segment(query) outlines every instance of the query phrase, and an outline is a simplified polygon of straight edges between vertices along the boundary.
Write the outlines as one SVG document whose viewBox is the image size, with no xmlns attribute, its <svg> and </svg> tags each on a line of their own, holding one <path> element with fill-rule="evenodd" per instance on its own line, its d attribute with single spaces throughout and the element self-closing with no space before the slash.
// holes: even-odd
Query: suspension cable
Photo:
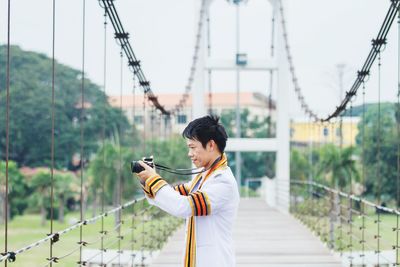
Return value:
<svg viewBox="0 0 400 267">
<path fill-rule="evenodd" d="M 378 56 L 378 116 L 377 120 L 378 124 L 377 143 L 377 153 L 376 157 L 377 163 L 377 188 L 377 205 L 381 205 L 382 182 L 381 167 L 381 111 L 381 54 L 379 51 Z M 380 237 L 381 239 L 380 233 L 381 229 L 380 228 L 380 212 L 378 212 L 377 221 L 377 233 L 376 237 L 377 243 L 377 263 L 379 267 L 380 261 L 380 251 L 381 253 L 380 246 Z"/>
<path fill-rule="evenodd" d="M 272 131 L 272 103 L 273 83 L 274 83 L 273 79 L 274 71 L 270 69 L 269 74 L 270 75 L 269 84 L 268 104 L 268 116 L 269 120 L 268 124 L 267 137 L 271 137 Z M 271 58 L 273 58 L 275 53 L 275 11 L 274 9 L 272 13 L 271 30 L 271 35 L 270 54 Z"/>
<path fill-rule="evenodd" d="M 386 44 L 386 38 L 388 33 L 399 10 L 400 4 L 400 0 L 391 0 L 391 4 L 376 38 L 372 42 L 372 47 L 360 71 L 358 71 L 357 76 L 350 90 L 347 92 L 345 97 L 333 113 L 324 118 L 319 117 L 316 113 L 311 110 L 309 106 L 305 101 L 304 96 L 298 82 L 298 80 L 295 74 L 295 70 L 288 40 L 288 34 L 287 32 L 283 6 L 281 0 L 280 3 L 281 21 L 283 33 L 289 66 L 296 94 L 302 108 L 306 114 L 308 114 L 316 120 L 328 121 L 335 117 L 339 116 L 343 112 L 353 96 L 356 95 L 359 88 L 366 79 L 370 72 L 370 70 L 378 55 L 385 46 Z"/>
<path fill-rule="evenodd" d="M 132 152 L 134 156 L 135 148 L 135 113 L 136 115 L 135 109 L 135 105 L 136 95 L 135 97 L 136 91 L 136 81 L 135 76 L 134 74 L 133 78 L 132 97 L 133 95 L 132 108 Z M 131 241 L 130 239 L 131 247 L 131 266 L 134 266 L 134 262 L 136 255 L 134 252 L 135 238 L 134 234 L 135 226 L 135 215 L 136 217 L 135 210 L 135 205 L 132 205 L 131 229 Z"/>
<path fill-rule="evenodd" d="M 362 195 L 366 190 L 366 177 L 365 179 L 366 171 L 366 163 L 365 165 L 366 159 L 365 160 L 366 154 L 366 148 L 365 143 L 366 145 L 365 139 L 366 137 L 365 132 L 366 128 L 365 103 L 365 82 L 363 82 L 362 85 L 362 122 L 363 120 L 362 127 L 362 182 L 361 182 L 363 190 Z M 365 223 L 365 204 L 361 202 L 360 204 L 361 206 L 361 215 L 362 219 L 361 234 L 361 244 L 362 252 L 360 256 L 362 257 L 362 264 L 365 264 L 365 242 L 366 244 L 365 235 L 365 228 L 366 230 Z"/>
<path fill-rule="evenodd" d="M 118 41 L 128 60 L 128 64 L 131 69 L 132 73 L 137 77 L 139 84 L 143 89 L 144 93 L 148 95 L 148 100 L 152 102 L 156 108 L 164 114 L 168 115 L 172 112 L 166 110 L 163 106 L 159 103 L 158 98 L 151 89 L 150 82 L 146 78 L 141 67 L 141 62 L 137 59 L 129 41 L 129 33 L 125 31 L 120 19 L 117 11 L 114 5 L 114 1 L 106 0 L 101 0 L 108 16 L 115 31 L 115 37 L 117 41 Z"/>
<path fill-rule="evenodd" d="M 107 41 L 107 24 L 108 26 L 106 10 L 103 15 L 104 17 L 104 37 L 103 44 L 104 42 L 103 60 L 103 98 L 104 96 L 103 102 L 103 106 L 102 139 L 102 152 L 103 164 L 107 163 L 106 162 L 105 144 L 106 132 L 106 120 L 107 98 Z M 102 267 L 104 264 L 104 235 L 106 234 L 104 217 L 101 218 L 101 232 L 100 230 L 101 238 L 101 242 L 100 247 L 101 253 L 100 252 L 101 263 L 100 261 Z M 102 194 L 101 201 L 101 212 L 104 213 L 105 209 L 105 175 L 106 174 L 102 173 L 101 190 Z M 105 10 L 108 7 L 104 7 Z"/>
<path fill-rule="evenodd" d="M 7 12 L 7 50 L 6 83 L 6 154 L 6 167 L 5 172 L 6 176 L 5 195 L 4 209 L 5 225 L 5 236 L 4 251 L 3 256 L 11 256 L 10 252 L 8 252 L 8 217 L 9 195 L 8 197 L 9 189 L 9 174 L 8 170 L 9 164 L 9 120 L 10 98 L 10 39 L 11 27 L 10 29 L 11 23 L 11 2 L 12 1 L 8 0 Z M 7 267 L 7 259 L 5 262 L 5 267 Z M 14 258 L 10 261 L 15 261 L 15 255 Z"/>
<path fill-rule="evenodd" d="M 184 107 L 187 100 L 192 89 L 195 76 L 197 69 L 197 63 L 201 46 L 202 34 L 203 25 L 204 17 L 206 14 L 205 8 L 206 10 L 207 1 L 205 0 L 201 0 L 201 5 L 199 13 L 199 19 L 197 25 L 197 30 L 194 50 L 191 65 L 188 79 L 185 87 L 185 91 L 182 97 L 178 103 L 175 107 L 170 113 L 175 114 Z"/>
<path fill-rule="evenodd" d="M 86 30 L 86 0 L 83 0 L 82 3 L 82 55 L 81 86 L 81 102 L 80 125 L 80 222 L 84 222 L 83 205 L 84 200 L 83 191 L 83 183 L 84 161 L 84 130 L 85 108 L 85 52 Z M 83 265 L 82 258 L 83 230 L 83 225 L 80 225 L 79 230 L 79 260 L 78 264 L 81 266 Z"/>
<path fill-rule="evenodd" d="M 397 203 L 397 210 L 400 210 L 400 8 L 399 6 L 398 15 L 398 52 L 397 50 L 398 56 L 398 61 L 397 94 L 397 108 L 395 109 L 397 130 L 397 177 L 396 181 L 397 193 L 397 199 L 396 197 Z M 396 219 L 396 247 L 395 245 L 396 251 L 396 265 L 399 266 L 400 264 L 400 246 L 399 241 L 400 225 L 400 221 L 399 214 L 397 214 Z"/>
<path fill-rule="evenodd" d="M 117 206 L 120 206 L 122 203 L 122 170 L 123 172 L 122 165 L 122 148 L 121 144 L 122 138 L 122 124 L 120 120 L 119 119 L 118 136 L 118 150 L 119 162 L 118 179 L 117 183 L 118 189 L 118 200 Z M 123 221 L 122 220 L 122 216 L 123 210 L 121 209 L 118 213 L 118 227 L 117 229 L 119 238 L 118 239 L 118 259 L 119 267 L 121 264 L 121 229 Z M 122 106 L 123 88 L 123 53 L 121 48 L 120 55 L 120 108 L 121 116 L 123 116 L 123 108 Z"/>
<path fill-rule="evenodd" d="M 55 4 L 55 0 L 53 0 L 52 3 L 52 88 L 51 111 L 51 165 L 50 169 L 51 181 L 51 185 L 50 208 L 50 231 L 49 235 L 53 235 L 54 208 L 54 157 L 55 151 L 54 147 L 55 143 L 55 25 L 56 15 L 55 8 L 56 8 Z M 53 238 L 49 243 L 50 245 L 49 258 L 52 259 L 53 257 Z M 50 263 L 50 267 L 52 267 L 52 260 Z M 59 203 L 59 205 L 63 205 L 65 203 Z"/>
<path fill-rule="evenodd" d="M 207 15 L 206 19 L 207 25 L 207 46 L 208 58 L 211 58 L 211 30 L 210 13 L 208 8 L 207 10 Z M 212 115 L 212 106 L 213 108 L 212 99 L 212 70 L 210 69 L 208 69 L 208 86 L 209 92 L 208 96 L 209 100 L 209 114 Z"/>
</svg>

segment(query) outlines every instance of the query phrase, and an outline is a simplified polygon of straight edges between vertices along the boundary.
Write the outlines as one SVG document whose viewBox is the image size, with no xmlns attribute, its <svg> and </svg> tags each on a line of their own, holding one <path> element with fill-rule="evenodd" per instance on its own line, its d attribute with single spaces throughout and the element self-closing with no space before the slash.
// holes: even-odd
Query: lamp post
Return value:
<svg viewBox="0 0 400 267">
<path fill-rule="evenodd" d="M 240 52 L 240 3 L 245 1 L 243 0 L 227 0 L 236 5 L 236 131 L 235 138 L 241 138 L 241 127 L 240 120 L 241 122 L 240 113 L 241 113 L 240 106 L 240 67 L 247 65 L 247 55 Z M 235 174 L 239 188 L 241 187 L 241 152 L 236 150 L 235 155 L 236 169 Z"/>
</svg>

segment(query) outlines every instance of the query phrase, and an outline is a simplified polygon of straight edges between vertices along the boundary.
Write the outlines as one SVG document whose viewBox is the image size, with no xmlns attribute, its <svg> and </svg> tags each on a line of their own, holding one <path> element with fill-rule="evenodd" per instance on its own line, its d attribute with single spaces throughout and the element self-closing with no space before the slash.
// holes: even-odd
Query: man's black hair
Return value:
<svg viewBox="0 0 400 267">
<path fill-rule="evenodd" d="M 217 145 L 220 152 L 223 153 L 226 146 L 226 142 L 228 138 L 227 134 L 223 125 L 219 123 L 219 117 L 214 115 L 208 115 L 191 121 L 188 125 L 184 130 L 182 134 L 183 137 L 194 140 L 198 140 L 202 145 L 205 149 L 207 144 L 210 140 L 214 140 Z"/>
</svg>

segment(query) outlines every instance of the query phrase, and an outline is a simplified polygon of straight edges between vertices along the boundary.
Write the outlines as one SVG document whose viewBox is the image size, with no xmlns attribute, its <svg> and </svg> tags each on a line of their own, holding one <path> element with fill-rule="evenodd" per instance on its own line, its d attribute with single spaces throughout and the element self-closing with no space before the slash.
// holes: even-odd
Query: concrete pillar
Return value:
<svg viewBox="0 0 400 267">
<path fill-rule="evenodd" d="M 289 67 L 283 34 L 282 21 L 280 10 L 281 3 L 285 6 L 285 0 L 269 0 L 272 2 L 274 9 L 276 21 L 275 27 L 276 53 L 278 65 L 277 80 L 277 139 L 278 145 L 276 163 L 276 202 L 279 209 L 285 212 L 289 212 L 290 194 L 290 131 L 289 108 L 290 91 L 289 84 L 290 78 Z"/>
<path fill-rule="evenodd" d="M 192 116 L 192 120 L 206 115 L 205 97 L 206 87 L 206 68 L 205 70 L 207 52 L 206 54 L 206 37 L 207 32 L 206 21 L 206 17 L 204 14 L 202 22 L 203 23 L 202 32 L 202 37 L 196 65 L 197 70 L 196 72 L 192 90 L 192 109 L 193 111 Z M 195 30 L 198 24 L 201 6 L 203 1 L 206 1 L 205 6 L 205 14 L 207 13 L 210 6 L 212 0 L 195 0 Z"/>
</svg>

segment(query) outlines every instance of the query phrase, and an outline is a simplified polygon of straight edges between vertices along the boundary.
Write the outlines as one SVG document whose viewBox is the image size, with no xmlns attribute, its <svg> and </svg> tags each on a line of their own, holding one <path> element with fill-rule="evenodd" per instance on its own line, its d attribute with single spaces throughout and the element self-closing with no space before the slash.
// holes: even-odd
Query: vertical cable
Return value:
<svg viewBox="0 0 400 267">
<path fill-rule="evenodd" d="M 142 235 L 141 254 L 141 263 L 143 267 L 145 258 L 144 254 L 145 238 L 145 202 L 143 199 L 142 206 Z M 147 155 L 146 154 L 146 94 L 144 91 L 143 100 L 143 141 L 142 139 L 143 145 L 143 156 Z"/>
<path fill-rule="evenodd" d="M 82 3 L 83 4 L 82 9 L 82 55 L 81 86 L 81 102 L 80 125 L 80 222 L 83 222 L 84 218 L 83 209 L 83 183 L 84 161 L 84 130 L 85 108 L 84 104 L 85 100 L 84 96 L 85 92 L 85 37 L 86 9 L 86 0 L 83 0 Z M 79 243 L 80 247 L 79 252 L 79 264 L 81 265 L 83 264 L 82 259 L 83 234 L 83 225 L 80 225 L 80 232 L 79 236 L 80 240 Z"/>
<path fill-rule="evenodd" d="M 379 51 L 378 56 L 378 120 L 377 147 L 377 165 L 378 163 L 377 170 L 377 204 L 381 206 L 381 185 L 382 181 L 381 170 L 381 54 Z M 380 261 L 380 210 L 377 210 L 378 216 L 376 223 L 377 223 L 377 233 L 376 237 L 377 241 L 377 263 L 379 267 Z"/>
<path fill-rule="evenodd" d="M 103 164 L 105 164 L 106 160 L 105 148 L 106 128 L 106 120 L 107 98 L 107 53 L 107 7 L 108 6 L 104 5 L 104 35 L 103 65 L 104 63 L 103 70 L 103 98 L 104 96 L 103 103 L 104 107 L 103 108 L 103 115 L 102 136 L 102 150 Z M 101 219 L 101 266 L 105 265 L 104 264 L 104 237 L 106 233 L 105 228 L 104 216 L 102 216 Z M 105 210 L 105 175 L 103 172 L 102 175 L 101 187 L 102 192 L 101 209 L 101 213 L 104 214 Z"/>
<path fill-rule="evenodd" d="M 209 7 L 207 7 L 207 16 L 206 20 L 207 24 L 207 46 L 208 58 L 211 58 L 211 32 L 210 27 L 211 29 L 210 22 L 210 16 Z M 209 67 L 208 72 L 208 82 L 209 96 L 208 94 L 209 102 L 209 114 L 212 115 L 212 106 L 213 108 L 212 101 L 212 71 Z"/>
<path fill-rule="evenodd" d="M 400 6 L 397 11 L 398 16 L 397 19 L 397 39 L 398 37 L 397 44 L 397 109 L 395 110 L 396 114 L 397 136 L 397 175 L 396 179 L 397 199 L 396 197 L 397 202 L 396 204 L 397 210 L 400 210 Z M 397 214 L 396 219 L 396 266 L 400 266 L 400 250 L 399 252 L 400 247 L 399 243 L 400 221 L 399 214 Z"/>
<path fill-rule="evenodd" d="M 11 5 L 10 0 L 8 0 L 7 31 L 7 50 L 6 83 L 6 171 L 5 169 L 6 175 L 6 182 L 5 201 L 4 205 L 5 227 L 5 240 L 4 238 L 5 243 L 4 247 L 6 255 L 8 252 L 8 206 L 9 198 L 8 200 L 9 186 L 9 175 L 8 170 L 9 162 L 9 120 L 10 98 L 10 35 L 11 29 L 10 31 L 11 19 Z M 7 260 L 5 260 L 5 266 L 7 267 Z"/>
<path fill-rule="evenodd" d="M 53 0 L 52 3 L 52 88 L 51 111 L 51 165 L 50 169 L 51 177 L 51 186 L 50 209 L 50 231 L 49 235 L 51 236 L 53 233 L 54 208 L 54 158 L 55 150 L 54 152 L 55 136 L 55 20 L 56 16 L 55 9 L 55 0 Z M 51 239 L 50 244 L 49 258 L 50 260 L 50 267 L 52 267 L 53 249 L 53 239 Z M 63 205 L 65 203 L 59 203 L 59 205 Z"/>
<path fill-rule="evenodd" d="M 353 179 L 351 169 L 350 170 L 349 175 L 350 180 L 350 184 L 348 202 L 349 200 L 348 207 L 348 214 L 349 218 L 348 219 L 349 225 L 349 229 L 348 233 L 349 237 L 349 246 L 348 244 L 349 252 L 349 258 L 350 266 L 353 266 L 353 254 L 352 256 L 353 250 L 353 225 L 352 216 L 353 218 L 352 211 L 353 211 L 352 204 L 352 196 L 353 192 L 352 187 Z M 350 149 L 352 149 L 353 143 L 353 128 L 353 100 L 350 99 L 350 128 L 349 132 L 350 138 Z"/>
<path fill-rule="evenodd" d="M 118 203 L 117 207 L 122 205 L 122 148 L 121 144 L 122 134 L 122 125 L 120 121 L 119 120 L 118 135 L 118 143 L 119 159 L 118 182 L 117 180 L 118 186 Z M 121 264 L 121 243 L 122 235 L 121 237 L 122 217 L 122 210 L 121 208 L 118 212 L 118 259 L 119 267 Z M 122 98 L 123 88 L 123 50 L 122 52 L 123 47 L 122 45 L 120 53 L 120 108 L 121 116 L 123 116 Z"/>
<path fill-rule="evenodd" d="M 397 134 L 397 177 L 396 181 L 397 193 L 397 210 L 400 210 L 400 8 L 397 10 L 398 14 L 398 66 L 397 96 L 397 108 L 395 111 L 396 116 Z M 400 229 L 399 214 L 397 214 L 396 219 L 396 247 L 395 245 L 396 251 L 396 266 L 400 266 L 400 261 L 399 257 L 400 257 L 399 235 Z"/>
<path fill-rule="evenodd" d="M 135 104 L 136 96 L 135 98 L 136 90 L 136 74 L 134 70 L 133 80 L 132 97 L 133 95 L 132 108 L 132 153 L 134 156 L 135 148 L 135 113 L 136 115 L 135 108 Z M 135 236 L 134 237 L 135 223 L 135 215 L 136 217 L 135 210 L 135 205 L 136 204 L 132 205 L 132 209 L 131 230 L 131 267 L 135 266 L 134 265 L 134 261 L 136 256 L 134 252 Z"/>
<path fill-rule="evenodd" d="M 362 179 L 362 184 L 363 192 L 365 191 L 366 187 L 365 179 L 366 171 L 365 158 L 366 154 L 365 139 L 366 138 L 365 133 L 366 118 L 365 113 L 365 83 L 363 80 L 362 94 L 363 98 L 362 111 L 362 122 L 363 120 L 362 127 Z M 365 263 L 365 228 L 366 230 L 365 223 L 365 206 L 364 202 L 360 201 L 361 209 L 362 224 L 361 229 L 361 244 L 362 252 L 360 256 L 362 257 L 362 265 L 366 264 Z"/>
<path fill-rule="evenodd" d="M 142 146 L 143 152 L 143 156 L 147 155 L 146 154 L 146 94 L 144 91 L 143 100 L 143 138 L 142 142 L 143 142 Z"/>
<path fill-rule="evenodd" d="M 144 264 L 145 258 L 144 254 L 145 240 L 145 234 L 146 236 L 145 229 L 145 215 L 146 217 L 145 210 L 145 200 L 142 200 L 142 221 L 141 219 L 142 226 L 142 230 L 141 228 L 142 233 L 142 237 L 141 252 L 141 266 L 145 266 Z"/>
<path fill-rule="evenodd" d="M 338 209 L 339 227 L 338 225 L 339 231 L 339 239 L 338 237 L 339 243 L 339 248 L 340 256 L 343 256 L 343 223 L 342 206 L 342 202 L 340 194 L 336 193 L 337 202 L 336 200 L 337 205 Z M 341 162 L 342 151 L 343 149 L 343 112 L 340 116 L 339 127 L 340 127 L 340 131 L 339 152 L 339 156 Z M 335 189 L 339 191 L 343 191 L 341 189 L 340 183 L 336 180 L 335 184 L 334 185 Z M 338 180 L 341 177 L 337 177 Z"/>
<path fill-rule="evenodd" d="M 267 133 L 267 137 L 271 138 L 272 130 L 272 102 L 273 82 L 273 70 L 270 70 L 269 74 L 270 74 L 269 86 L 268 105 L 268 114 L 269 122 Z M 272 59 L 274 56 L 275 28 L 275 9 L 273 9 L 272 19 L 271 32 L 271 42 L 270 49 L 271 53 L 270 54 Z"/>
</svg>

